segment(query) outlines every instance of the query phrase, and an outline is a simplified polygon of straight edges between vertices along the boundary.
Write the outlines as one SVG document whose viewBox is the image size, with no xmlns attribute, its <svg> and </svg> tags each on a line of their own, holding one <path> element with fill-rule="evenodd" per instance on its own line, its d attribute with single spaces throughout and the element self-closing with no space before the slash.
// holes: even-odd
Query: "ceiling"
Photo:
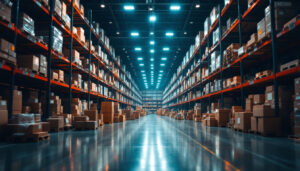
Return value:
<svg viewBox="0 0 300 171">
<path fill-rule="evenodd" d="M 195 37 L 201 29 L 203 31 L 203 23 L 205 19 L 209 14 L 212 8 L 219 0 L 202 0 L 198 1 L 194 0 L 170 1 L 164 0 L 133 0 L 129 1 L 121 0 L 81 0 L 85 7 L 92 9 L 93 20 L 99 22 L 101 27 L 106 31 L 106 35 L 109 37 L 112 45 L 116 50 L 116 54 L 120 56 L 122 60 L 127 66 L 127 68 L 131 73 L 140 89 L 140 90 L 153 89 L 163 90 L 168 83 L 178 66 L 182 61 L 184 56 L 190 45 L 194 43 Z M 170 11 L 170 4 L 175 4 L 180 6 L 180 11 Z M 126 4 L 132 5 L 136 8 L 132 11 L 127 11 L 123 9 Z M 156 15 L 156 22 L 149 23 L 149 15 Z M 174 33 L 174 37 L 168 37 L 165 35 L 168 30 Z M 134 31 L 139 33 L 139 37 L 132 37 L 130 33 Z M 135 51 L 135 47 L 139 47 L 143 50 L 139 52 Z M 155 41 L 155 45 L 149 45 L 151 40 Z M 153 85 L 151 79 L 151 71 L 153 70 Z M 163 47 L 168 47 L 169 51 L 163 51 Z M 142 57 L 144 61 L 138 61 L 138 57 Z M 154 49 L 155 53 L 150 53 L 150 49 Z M 167 57 L 166 61 L 161 60 L 162 57 Z M 101 8 L 101 4 L 105 4 L 105 8 Z M 155 61 L 149 61 L 152 57 Z M 145 66 L 139 66 L 141 62 Z M 161 81 L 158 80 L 161 73 Z M 154 69 L 151 68 L 151 64 L 153 64 Z M 149 86 L 147 87 L 144 78 Z M 150 35 L 151 31 L 155 35 Z M 197 3 L 200 7 L 196 8 Z M 162 67 L 160 64 L 166 64 Z M 153 9 L 151 12 L 149 8 Z M 141 73 L 143 69 L 145 72 Z"/>
</svg>

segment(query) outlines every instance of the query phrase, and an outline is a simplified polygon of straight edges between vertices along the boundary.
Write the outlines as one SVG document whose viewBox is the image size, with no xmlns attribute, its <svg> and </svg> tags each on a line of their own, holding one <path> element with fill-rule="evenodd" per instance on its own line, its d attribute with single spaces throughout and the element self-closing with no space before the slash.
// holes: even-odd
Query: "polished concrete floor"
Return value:
<svg viewBox="0 0 300 171">
<path fill-rule="evenodd" d="M 179 121 L 166 117 L 162 117 L 155 115 L 149 115 L 138 120 L 130 121 L 105 126 L 95 131 L 70 131 L 51 134 L 51 139 L 47 142 L 19 144 L 0 144 L 0 171 L 15 170 L 24 170 L 28 171 L 37 170 L 63 171 L 72 170 L 155 170 L 200 170 L 204 171 L 209 170 L 215 171 L 222 170 L 268 170 L 272 171 L 277 170 L 300 170 L 300 145 L 284 138 L 268 138 L 255 135 L 236 132 L 226 128 L 212 128 L 202 127 L 200 123 L 196 123 L 192 121 Z"/>
</svg>

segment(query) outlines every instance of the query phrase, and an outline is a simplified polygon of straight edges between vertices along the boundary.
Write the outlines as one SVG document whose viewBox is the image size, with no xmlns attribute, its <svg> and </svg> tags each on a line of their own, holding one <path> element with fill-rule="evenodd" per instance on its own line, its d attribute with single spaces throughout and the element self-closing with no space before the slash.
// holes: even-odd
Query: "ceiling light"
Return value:
<svg viewBox="0 0 300 171">
<path fill-rule="evenodd" d="M 116 32 L 117 35 L 121 34 L 119 33 L 121 32 Z"/>
<path fill-rule="evenodd" d="M 154 59 L 155 58 L 150 58 L 150 62 L 151 60 L 153 63 Z"/>
<path fill-rule="evenodd" d="M 151 7 L 149 7 L 149 11 L 153 11 L 153 8 Z"/>
<path fill-rule="evenodd" d="M 156 50 L 152 49 L 151 48 L 150 53 L 154 53 L 155 51 Z"/>
<path fill-rule="evenodd" d="M 171 5 L 170 8 L 170 10 L 175 11 L 179 11 L 181 8 L 181 6 L 177 5 Z"/>
<path fill-rule="evenodd" d="M 168 58 L 164 57 L 160 59 L 163 61 L 166 61 L 167 59 Z"/>
<path fill-rule="evenodd" d="M 144 59 L 142 57 L 138 57 L 137 59 L 138 61 L 142 61 Z"/>
<path fill-rule="evenodd" d="M 112 21 L 109 21 L 109 24 L 112 24 Z"/>
<path fill-rule="evenodd" d="M 143 73 L 145 73 L 145 70 L 140 71 Z"/>
<path fill-rule="evenodd" d="M 185 36 L 187 33 L 188 32 L 184 32 Z"/>
<path fill-rule="evenodd" d="M 163 51 L 169 51 L 169 47 L 165 47 L 164 46 Z"/>
<path fill-rule="evenodd" d="M 150 32 L 150 35 L 154 35 L 154 32 Z"/>
<path fill-rule="evenodd" d="M 135 8 L 133 5 L 124 5 L 123 9 L 124 7 L 124 10 L 128 11 L 132 11 L 136 9 Z"/>
<path fill-rule="evenodd" d="M 139 36 L 139 33 L 137 32 L 131 32 L 131 36 L 135 37 Z"/>
<path fill-rule="evenodd" d="M 156 42 L 152 40 L 148 43 L 150 43 L 150 45 L 154 45 L 155 43 Z"/>
<path fill-rule="evenodd" d="M 160 66 L 165 66 L 165 64 L 160 64 Z"/>
<path fill-rule="evenodd" d="M 200 4 L 196 4 L 195 7 L 196 8 L 200 8 Z"/>
<path fill-rule="evenodd" d="M 155 64 L 150 64 L 151 67 L 155 66 L 153 65 Z"/>
<path fill-rule="evenodd" d="M 163 73 L 163 70 L 158 71 L 161 73 Z"/>
<path fill-rule="evenodd" d="M 174 33 L 172 32 L 166 32 L 166 34 L 165 35 L 169 37 L 175 36 L 174 35 Z"/>
<path fill-rule="evenodd" d="M 141 47 L 135 47 L 135 51 L 141 51 L 142 50 Z"/>
<path fill-rule="evenodd" d="M 190 24 L 193 24 L 195 22 L 191 21 L 190 20 Z"/>
<path fill-rule="evenodd" d="M 146 74 L 142 74 L 143 77 L 146 77 Z"/>
<path fill-rule="evenodd" d="M 155 15 L 151 15 L 149 18 L 150 23 L 151 22 L 155 22 L 156 20 L 156 16 Z"/>
<path fill-rule="evenodd" d="M 149 68 L 152 70 L 154 70 L 154 67 Z"/>
<path fill-rule="evenodd" d="M 138 65 L 140 66 L 144 66 L 144 64 L 142 63 L 140 64 Z"/>
<path fill-rule="evenodd" d="M 100 6 L 101 8 L 105 8 L 105 4 L 101 4 Z"/>
</svg>

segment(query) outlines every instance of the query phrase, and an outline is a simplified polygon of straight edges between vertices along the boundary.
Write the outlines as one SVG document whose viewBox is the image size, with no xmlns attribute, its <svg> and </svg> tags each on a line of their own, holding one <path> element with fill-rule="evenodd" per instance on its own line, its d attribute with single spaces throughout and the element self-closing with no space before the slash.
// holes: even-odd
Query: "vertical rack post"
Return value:
<svg viewBox="0 0 300 171">
<path fill-rule="evenodd" d="M 91 36 L 91 32 L 92 16 L 92 11 L 90 8 L 88 15 L 89 13 L 89 30 L 88 28 L 89 32 L 89 48 L 88 46 L 89 50 L 88 57 L 89 63 L 88 74 L 89 72 L 88 79 L 88 110 L 90 110 L 90 91 L 91 77 L 90 79 L 91 71 L 91 42 L 92 44 Z"/>
<path fill-rule="evenodd" d="M 273 73 L 275 76 L 273 81 L 274 87 L 274 91 L 275 109 L 275 116 L 279 116 L 279 103 L 278 88 L 278 84 L 276 76 L 277 70 L 277 53 L 276 49 L 277 43 L 276 37 L 275 22 L 274 5 L 274 0 L 269 0 L 270 7 L 271 19 L 271 30 L 272 48 L 272 57 Z"/>
<path fill-rule="evenodd" d="M 13 93 L 15 84 L 15 80 L 14 67 L 12 67 L 11 76 L 9 92 L 9 96 L 8 111 L 8 118 L 10 119 L 12 117 L 13 101 Z M 14 3 L 14 12 L 15 16 L 14 21 L 15 27 L 18 28 L 19 18 L 19 10 L 20 0 L 16 0 Z M 17 30 L 15 30 L 14 35 L 13 45 L 14 45 L 16 52 L 17 42 Z"/>
<path fill-rule="evenodd" d="M 73 22 L 74 18 L 74 0 L 72 0 L 71 3 L 70 7 L 71 9 L 71 13 L 70 20 L 71 18 L 70 27 L 71 36 L 70 40 L 69 55 L 69 85 L 68 96 L 69 94 L 68 109 L 68 113 L 71 113 L 72 97 L 72 86 L 71 88 L 72 82 L 72 67 L 73 59 L 72 55 L 73 45 L 73 30 L 74 20 Z"/>
<path fill-rule="evenodd" d="M 223 54 L 222 39 L 222 26 L 221 11 L 221 4 L 218 5 L 219 17 L 219 39 L 220 55 L 220 82 L 221 90 L 223 90 L 223 73 L 222 69 L 223 65 Z M 224 107 L 224 96 L 222 91 L 221 96 L 221 109 L 225 108 Z"/>
<path fill-rule="evenodd" d="M 237 0 L 238 4 L 238 17 L 240 22 L 239 23 L 239 42 L 241 48 L 243 46 L 242 37 L 242 23 L 241 8 L 241 3 L 240 1 L 242 0 Z M 244 62 L 240 61 L 240 72 L 241 82 L 241 86 L 244 82 L 244 78 L 243 67 L 243 63 Z M 244 90 L 242 86 L 241 89 L 241 105 L 244 110 L 245 108 L 245 103 Z"/>
<path fill-rule="evenodd" d="M 47 75 L 48 79 L 47 84 L 46 101 L 46 108 L 45 115 L 43 119 L 47 119 L 50 115 L 50 105 L 51 87 L 51 72 L 52 58 L 52 54 L 51 54 L 53 46 L 53 26 L 53 17 L 55 5 L 55 0 L 50 0 L 50 11 L 49 20 L 50 18 L 49 33 L 48 49 L 47 64 Z"/>
</svg>

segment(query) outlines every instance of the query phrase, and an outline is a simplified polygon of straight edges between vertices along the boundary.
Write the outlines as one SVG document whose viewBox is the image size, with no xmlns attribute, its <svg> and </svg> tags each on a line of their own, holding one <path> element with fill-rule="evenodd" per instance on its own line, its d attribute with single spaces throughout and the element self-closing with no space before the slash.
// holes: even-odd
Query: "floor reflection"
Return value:
<svg viewBox="0 0 300 171">
<path fill-rule="evenodd" d="M 51 134 L 50 142 L 19 144 L 0 144 L 0 171 L 5 170 L 44 170 L 55 171 L 60 170 L 64 171 L 83 170 L 188 170 L 210 170 L 214 171 L 225 170 L 300 170 L 300 145 L 283 138 L 268 138 L 255 135 L 236 132 L 226 128 L 214 128 L 202 127 L 201 123 L 196 123 L 192 121 L 179 121 L 166 117 L 161 117 L 154 115 L 149 115 L 138 120 L 130 121 L 122 123 L 107 125 L 95 131 L 71 131 Z"/>
</svg>

